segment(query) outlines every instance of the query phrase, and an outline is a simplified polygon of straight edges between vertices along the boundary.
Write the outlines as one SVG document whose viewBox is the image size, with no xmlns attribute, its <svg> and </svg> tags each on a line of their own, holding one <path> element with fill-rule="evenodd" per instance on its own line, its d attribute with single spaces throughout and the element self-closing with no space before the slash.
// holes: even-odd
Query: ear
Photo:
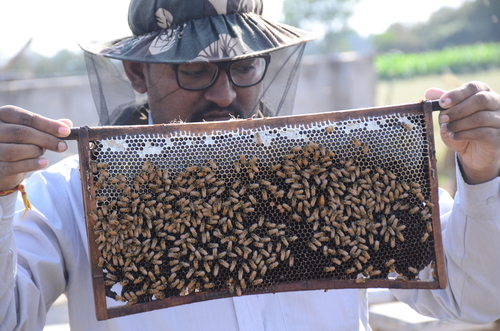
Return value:
<svg viewBox="0 0 500 331">
<path fill-rule="evenodd" d="M 131 83 L 132 87 L 139 93 L 147 93 L 147 86 L 145 76 L 144 74 L 145 64 L 141 62 L 123 61 L 123 66 L 126 74 Z"/>
</svg>

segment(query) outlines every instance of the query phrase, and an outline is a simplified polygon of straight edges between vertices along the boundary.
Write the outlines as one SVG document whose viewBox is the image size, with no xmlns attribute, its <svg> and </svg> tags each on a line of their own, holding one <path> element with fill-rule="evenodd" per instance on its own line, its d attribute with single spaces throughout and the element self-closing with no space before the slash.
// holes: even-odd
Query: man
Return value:
<svg viewBox="0 0 500 331">
<path fill-rule="evenodd" d="M 46 149 L 63 152 L 67 148 L 62 138 L 68 135 L 71 122 L 67 120 L 54 121 L 13 106 L 0 107 L 0 233 L 0 330 L 39 330 L 43 328 L 47 309 L 62 292 L 67 294 L 72 330 L 125 330 L 148 329 L 179 330 L 369 330 L 366 290 L 307 291 L 245 296 L 197 303 L 97 322 L 94 312 L 89 260 L 77 158 L 73 157 L 31 176 L 25 185 L 34 208 L 26 213 L 24 220 L 18 221 L 23 212 L 15 213 L 16 194 L 12 194 L 24 178 L 26 172 L 44 168 L 48 163 L 41 157 Z M 136 37 L 97 48 L 88 48 L 89 68 L 102 123 L 162 123 L 174 121 L 196 121 L 258 116 L 259 112 L 284 114 L 279 106 L 288 103 L 281 97 L 293 83 L 292 73 L 282 76 L 283 69 L 297 66 L 296 47 L 311 38 L 305 33 L 262 20 L 258 14 L 261 9 L 261 1 L 215 1 L 133 0 L 130 9 L 130 24 Z M 421 312 L 443 319 L 453 319 L 484 323 L 500 318 L 499 298 L 500 284 L 496 272 L 499 268 L 500 205 L 498 201 L 500 184 L 500 96 L 481 83 L 474 82 L 448 92 L 430 89 L 425 97 L 438 100 L 445 109 L 440 115 L 441 135 L 446 144 L 456 152 L 459 163 L 458 191 L 455 203 L 443 192 L 440 203 L 449 286 L 446 290 L 417 290 L 397 291 L 397 296 Z M 102 55 L 122 60 L 125 72 L 133 88 L 140 94 L 147 93 L 147 102 L 138 107 L 118 103 L 101 82 L 114 75 Z M 268 93 L 278 78 L 281 94 Z M 278 68 L 272 69 L 266 57 L 271 54 L 271 64 L 278 63 Z"/>
</svg>

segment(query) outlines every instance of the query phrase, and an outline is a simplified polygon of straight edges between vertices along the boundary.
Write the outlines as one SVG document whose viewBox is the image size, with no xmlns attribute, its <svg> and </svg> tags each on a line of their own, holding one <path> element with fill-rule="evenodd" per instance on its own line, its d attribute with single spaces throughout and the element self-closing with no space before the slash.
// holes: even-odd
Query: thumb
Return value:
<svg viewBox="0 0 500 331">
<path fill-rule="evenodd" d="M 67 125 L 68 127 L 72 127 L 73 126 L 73 122 L 69 119 L 59 119 L 59 122 L 61 122 Z"/>
<path fill-rule="evenodd" d="M 440 99 L 440 98 L 446 91 L 441 89 L 435 88 L 429 88 L 425 93 L 425 98 L 429 100 L 431 100 Z"/>
</svg>

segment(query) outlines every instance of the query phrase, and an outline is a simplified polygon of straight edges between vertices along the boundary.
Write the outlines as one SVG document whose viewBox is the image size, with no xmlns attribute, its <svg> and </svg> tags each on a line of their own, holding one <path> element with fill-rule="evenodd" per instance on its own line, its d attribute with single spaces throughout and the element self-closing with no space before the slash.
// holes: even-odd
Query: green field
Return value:
<svg viewBox="0 0 500 331">
<path fill-rule="evenodd" d="M 383 79 L 407 78 L 424 75 L 435 74 L 440 74 L 448 72 L 461 73 L 476 72 L 480 70 L 487 70 L 495 67 L 500 68 L 500 43 L 480 43 L 478 44 L 449 47 L 442 50 L 431 51 L 420 53 L 407 53 L 397 52 L 382 54 L 378 55 L 375 59 L 375 67 L 380 78 Z"/>
<path fill-rule="evenodd" d="M 415 102 L 424 98 L 425 91 L 431 87 L 440 88 L 446 90 L 458 87 L 464 83 L 471 81 L 481 81 L 487 83 L 491 89 L 500 93 L 500 69 L 495 69 L 468 74 L 459 74 L 455 75 L 451 74 L 419 76 L 414 78 L 408 79 L 379 80 L 376 87 L 376 98 L 375 102 L 377 106 L 392 105 Z M 455 173 L 453 153 L 450 153 L 441 141 L 437 129 L 437 121 L 435 121 L 436 140 L 436 144 L 438 164 L 438 169 L 440 186 L 446 189 L 452 194 L 455 192 Z"/>
</svg>

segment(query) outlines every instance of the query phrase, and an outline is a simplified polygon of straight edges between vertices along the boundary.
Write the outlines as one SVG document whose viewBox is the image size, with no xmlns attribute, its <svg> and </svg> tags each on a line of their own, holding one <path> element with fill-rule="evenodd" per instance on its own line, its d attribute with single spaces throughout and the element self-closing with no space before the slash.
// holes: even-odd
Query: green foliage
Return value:
<svg viewBox="0 0 500 331">
<path fill-rule="evenodd" d="M 37 77 L 60 75 L 77 75 L 86 73 L 86 68 L 84 58 L 82 52 L 78 52 L 74 53 L 68 50 L 61 50 L 56 55 L 51 58 L 47 58 L 43 56 L 38 55 L 33 58 L 33 62 L 34 72 Z"/>
<path fill-rule="evenodd" d="M 354 32 L 347 27 L 347 22 L 353 11 L 355 4 L 361 0 L 284 0 L 283 11 L 285 19 L 285 23 L 294 26 L 309 30 L 321 31 L 318 40 L 311 42 L 305 51 L 309 54 L 324 54 L 350 50 L 348 45 L 346 45 L 348 39 Z"/>
<path fill-rule="evenodd" d="M 378 53 L 386 52 L 396 49 L 406 52 L 420 52 L 430 50 L 442 49 L 446 47 L 471 44 L 479 42 L 500 42 L 500 1 L 496 0 L 476 0 L 465 2 L 460 8 L 454 9 L 445 7 L 434 13 L 427 22 L 409 26 L 398 23 L 394 24 L 384 33 L 374 37 L 374 48 Z"/>
<path fill-rule="evenodd" d="M 306 28 L 308 24 L 314 24 L 318 23 L 324 26 L 326 30 L 335 29 L 335 26 L 344 21 L 351 16 L 354 4 L 360 0 L 285 0 L 284 3 L 283 9 L 285 17 L 285 23 L 295 26 Z"/>
<path fill-rule="evenodd" d="M 438 74 L 446 72 L 461 73 L 471 72 L 496 67 L 500 67 L 500 43 L 487 43 L 474 45 L 450 47 L 440 51 L 433 51 L 418 53 L 405 54 L 400 52 L 389 53 L 380 55 L 375 58 L 375 66 L 380 79 L 407 78 L 421 75 L 434 74 Z"/>
<path fill-rule="evenodd" d="M 82 51 L 74 52 L 64 49 L 51 57 L 47 57 L 37 53 L 28 52 L 9 69 L 13 72 L 19 72 L 30 73 L 33 77 L 38 78 L 56 76 L 81 75 L 86 73 L 86 66 Z"/>
</svg>

